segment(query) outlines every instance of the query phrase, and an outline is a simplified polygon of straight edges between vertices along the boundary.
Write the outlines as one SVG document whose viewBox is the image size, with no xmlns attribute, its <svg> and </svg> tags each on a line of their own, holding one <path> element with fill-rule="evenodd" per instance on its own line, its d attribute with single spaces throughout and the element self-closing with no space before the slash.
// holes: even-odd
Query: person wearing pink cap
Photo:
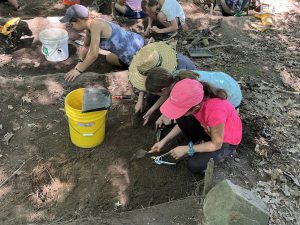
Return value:
<svg viewBox="0 0 300 225">
<path fill-rule="evenodd" d="M 170 155 L 176 159 L 179 159 L 186 155 L 191 157 L 188 160 L 188 167 L 192 173 L 201 173 L 205 171 L 209 159 L 213 158 L 215 163 L 219 163 L 234 153 L 242 138 L 242 122 L 237 112 L 232 104 L 227 99 L 227 94 L 225 90 L 216 88 L 206 83 L 204 87 L 198 80 L 188 79 L 183 79 L 175 84 L 171 92 L 169 97 L 160 108 L 161 113 L 166 117 L 170 119 L 176 119 L 177 124 L 164 139 L 153 145 L 149 153 L 158 152 L 171 140 L 183 131 L 189 142 L 188 145 L 178 146 L 170 151 Z"/>
</svg>

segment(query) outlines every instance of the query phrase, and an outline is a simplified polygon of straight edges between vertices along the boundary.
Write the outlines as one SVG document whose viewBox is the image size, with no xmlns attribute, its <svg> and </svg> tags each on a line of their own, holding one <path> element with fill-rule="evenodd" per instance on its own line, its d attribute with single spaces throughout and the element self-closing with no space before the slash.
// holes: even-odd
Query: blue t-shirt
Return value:
<svg viewBox="0 0 300 225">
<path fill-rule="evenodd" d="M 177 0 L 165 0 L 160 11 L 163 12 L 166 17 L 167 21 L 169 21 L 169 22 L 177 18 L 179 18 L 181 25 L 185 24 L 185 14 L 182 7 L 181 6 Z"/>
<path fill-rule="evenodd" d="M 223 89 L 227 92 L 228 96 L 228 100 L 235 106 L 233 107 L 238 107 L 240 104 L 242 100 L 242 95 L 240 87 L 236 80 L 235 80 L 229 75 L 223 72 L 212 72 L 196 70 L 192 71 L 195 72 L 199 74 L 201 76 L 197 79 L 200 81 L 206 82 L 218 88 L 222 88 Z"/>
<path fill-rule="evenodd" d="M 144 40 L 142 36 L 138 34 L 133 32 L 127 31 L 119 26 L 111 22 L 106 22 L 111 26 L 112 30 L 112 35 L 108 38 L 101 38 L 100 41 L 100 48 L 111 52 L 118 56 L 118 57 L 124 64 L 129 65 L 137 51 L 143 47 L 144 45 Z"/>
<path fill-rule="evenodd" d="M 184 54 L 178 53 L 177 54 L 177 65 L 176 70 L 196 70 L 196 66 L 194 64 L 191 60 L 191 59 L 186 56 L 182 55 Z"/>
</svg>

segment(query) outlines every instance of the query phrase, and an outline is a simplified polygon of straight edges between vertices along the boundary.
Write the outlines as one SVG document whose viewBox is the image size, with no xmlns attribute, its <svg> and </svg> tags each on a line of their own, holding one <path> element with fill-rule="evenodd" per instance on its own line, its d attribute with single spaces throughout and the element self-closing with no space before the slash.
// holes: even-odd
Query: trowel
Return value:
<svg viewBox="0 0 300 225">
<path fill-rule="evenodd" d="M 137 159 L 144 158 L 148 153 L 149 155 L 149 152 L 143 149 L 140 149 L 138 150 L 134 153 L 130 159 L 130 161 L 135 160 L 133 159 Z"/>
<path fill-rule="evenodd" d="M 112 103 L 112 99 L 110 94 L 108 90 L 101 87 L 102 88 L 94 88 L 90 87 L 88 88 L 84 88 L 83 98 L 82 111 L 83 113 L 87 112 L 91 112 L 96 111 L 105 110 L 110 108 Z"/>
<path fill-rule="evenodd" d="M 131 161 L 135 159 L 137 159 L 144 158 L 148 153 L 149 155 L 149 152 L 143 149 L 138 149 L 132 156 L 130 160 Z M 159 142 L 161 138 L 161 133 L 163 130 L 165 126 L 164 125 L 159 128 L 158 129 L 156 133 L 156 141 Z"/>
</svg>

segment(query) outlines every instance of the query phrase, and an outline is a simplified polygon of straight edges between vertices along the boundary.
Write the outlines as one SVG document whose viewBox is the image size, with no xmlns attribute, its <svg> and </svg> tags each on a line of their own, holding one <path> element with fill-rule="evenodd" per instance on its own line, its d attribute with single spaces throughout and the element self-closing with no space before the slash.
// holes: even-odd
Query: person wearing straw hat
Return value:
<svg viewBox="0 0 300 225">
<path fill-rule="evenodd" d="M 135 106 L 135 113 L 142 112 L 143 110 L 143 102 L 146 90 L 145 85 L 147 71 L 153 68 L 157 67 L 161 67 L 165 69 L 171 73 L 176 70 L 185 69 L 192 70 L 196 69 L 194 63 L 187 57 L 182 54 L 177 54 L 175 50 L 169 45 L 163 42 L 155 42 L 147 45 L 140 49 L 133 58 L 133 59 L 129 67 L 129 79 L 132 85 L 139 90 L 140 90 L 138 100 Z M 154 105 L 150 108 L 143 117 L 144 119 L 144 126 L 147 122 L 153 112 L 158 108 L 157 106 L 161 105 L 166 98 L 165 96 L 160 97 L 155 95 L 147 94 L 147 100 L 150 101 L 150 106 L 153 102 Z M 155 101 L 157 102 L 154 104 Z"/>
<path fill-rule="evenodd" d="M 63 23 L 69 23 L 76 31 L 86 31 L 86 36 L 84 41 L 84 45 L 80 48 L 79 57 L 80 62 L 70 71 L 65 76 L 65 80 L 72 81 L 90 66 L 95 61 L 98 56 L 99 48 L 112 52 L 106 56 L 106 61 L 111 64 L 117 66 L 128 66 L 130 63 L 134 55 L 140 48 L 144 46 L 144 40 L 142 36 L 136 33 L 124 30 L 124 29 L 117 25 L 99 18 L 93 18 L 90 14 L 88 9 L 81 5 L 73 5 L 67 9 L 65 16 L 59 21 Z"/>
<path fill-rule="evenodd" d="M 166 117 L 170 119 L 175 119 L 177 123 L 171 131 L 160 141 L 154 144 L 149 152 L 151 153 L 158 152 L 170 141 L 182 132 L 188 138 L 188 145 L 178 146 L 170 151 L 170 155 L 177 160 L 185 156 L 189 156 L 187 163 L 189 170 L 194 173 L 204 173 L 208 162 L 212 157 L 215 163 L 222 162 L 226 158 L 234 154 L 242 138 L 242 122 L 237 112 L 232 104 L 227 99 L 227 94 L 225 90 L 216 88 L 207 83 L 202 83 L 197 80 L 191 79 L 183 79 L 174 85 L 169 97 L 160 108 L 161 113 Z"/>
</svg>

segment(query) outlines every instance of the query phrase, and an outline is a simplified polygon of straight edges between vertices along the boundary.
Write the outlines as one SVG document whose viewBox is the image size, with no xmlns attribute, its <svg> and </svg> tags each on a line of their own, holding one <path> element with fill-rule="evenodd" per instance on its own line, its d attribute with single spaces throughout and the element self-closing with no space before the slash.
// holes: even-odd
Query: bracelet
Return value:
<svg viewBox="0 0 300 225">
<path fill-rule="evenodd" d="M 82 73 L 82 71 L 81 71 L 75 67 L 75 71 L 76 70 L 80 73 Z"/>
<path fill-rule="evenodd" d="M 187 154 L 191 157 L 194 156 L 195 152 L 194 148 L 193 147 L 193 143 L 191 140 L 188 144 L 189 149 L 188 150 Z"/>
</svg>

